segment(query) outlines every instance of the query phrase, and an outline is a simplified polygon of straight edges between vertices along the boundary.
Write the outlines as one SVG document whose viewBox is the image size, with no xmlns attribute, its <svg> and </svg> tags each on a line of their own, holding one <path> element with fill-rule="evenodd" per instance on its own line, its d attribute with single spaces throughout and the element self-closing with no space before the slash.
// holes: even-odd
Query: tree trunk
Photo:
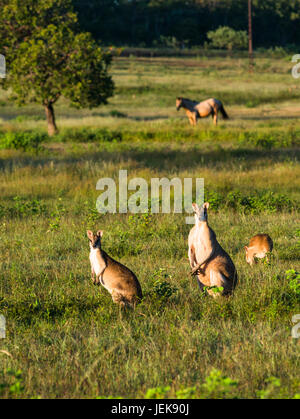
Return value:
<svg viewBox="0 0 300 419">
<path fill-rule="evenodd" d="M 48 135 L 51 136 L 55 135 L 58 131 L 55 121 L 54 109 L 52 103 L 49 103 L 44 105 L 47 122 L 48 128 Z"/>
</svg>

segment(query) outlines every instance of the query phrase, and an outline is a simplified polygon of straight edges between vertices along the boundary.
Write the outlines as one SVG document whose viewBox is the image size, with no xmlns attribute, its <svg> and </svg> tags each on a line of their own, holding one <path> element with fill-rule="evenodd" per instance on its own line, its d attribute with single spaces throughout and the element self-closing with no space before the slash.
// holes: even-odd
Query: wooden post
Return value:
<svg viewBox="0 0 300 419">
<path fill-rule="evenodd" d="M 254 67 L 253 60 L 253 54 L 252 35 L 252 4 L 251 0 L 248 0 L 248 45 L 249 65 L 249 72 L 253 72 Z"/>
</svg>

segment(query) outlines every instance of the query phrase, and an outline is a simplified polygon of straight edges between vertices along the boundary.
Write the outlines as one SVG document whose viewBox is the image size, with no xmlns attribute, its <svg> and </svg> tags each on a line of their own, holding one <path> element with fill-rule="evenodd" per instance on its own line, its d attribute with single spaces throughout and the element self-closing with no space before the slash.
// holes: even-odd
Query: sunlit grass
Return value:
<svg viewBox="0 0 300 419">
<path fill-rule="evenodd" d="M 299 343 L 291 337 L 292 315 L 300 313 L 299 297 L 286 273 L 290 269 L 300 270 L 299 239 L 299 176 L 300 89 L 290 74 L 290 63 L 285 59 L 257 59 L 255 74 L 249 75 L 246 59 L 174 59 L 120 59 L 114 61 L 112 70 L 117 89 L 108 106 L 90 110 L 71 109 L 65 99 L 55 106 L 60 135 L 42 144 L 38 150 L 0 150 L 0 310 L 7 318 L 7 336 L 0 343 L 0 392 L 1 397 L 144 397 L 151 388 L 165 389 L 166 397 L 175 397 L 183 389 L 195 388 L 194 397 L 209 397 L 202 385 L 215 368 L 238 383 L 227 396 L 247 398 L 262 396 L 292 398 L 299 392 Z M 231 256 L 237 268 L 239 280 L 234 296 L 215 300 L 200 294 L 195 279 L 191 277 L 187 254 L 187 238 L 191 226 L 185 224 L 185 214 L 136 215 L 100 214 L 94 209 L 97 197 L 96 183 L 99 178 L 110 177 L 117 181 L 120 169 L 128 169 L 128 178 L 141 177 L 149 182 L 152 177 L 204 178 L 206 198 L 210 201 L 209 222 L 221 244 Z M 89 251 L 86 229 L 104 229 L 103 249 L 137 273 L 144 292 L 144 301 L 135 311 L 121 311 L 104 288 L 95 287 L 90 280 Z M 190 127 L 183 111 L 175 112 L 175 97 L 180 94 L 201 99 L 217 93 L 231 118 L 215 128 L 210 119 L 200 120 L 196 128 Z M 0 93 L 0 136 L 10 131 L 47 132 L 42 108 L 36 105 L 18 108 L 8 103 L 6 93 Z M 252 268 L 245 261 L 244 247 L 256 233 L 268 233 L 275 243 L 271 264 L 262 261 Z M 255 197 L 252 206 L 229 200 L 233 193 L 245 200 Z M 171 290 L 167 297 L 161 299 L 156 282 Z M 281 384 L 270 391 L 269 377 L 277 377 Z M 15 382 L 21 383 L 20 391 L 9 387 Z"/>
</svg>

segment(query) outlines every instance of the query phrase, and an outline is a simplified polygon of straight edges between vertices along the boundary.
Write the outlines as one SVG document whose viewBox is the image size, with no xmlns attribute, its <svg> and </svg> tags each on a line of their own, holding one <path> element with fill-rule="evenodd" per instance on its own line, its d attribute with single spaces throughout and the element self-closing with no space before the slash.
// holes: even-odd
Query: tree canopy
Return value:
<svg viewBox="0 0 300 419">
<path fill-rule="evenodd" d="M 62 96 L 68 98 L 71 104 L 78 107 L 95 107 L 106 103 L 108 98 L 113 94 L 113 83 L 108 71 L 111 60 L 111 54 L 100 48 L 89 33 L 79 31 L 79 25 L 70 0 L 41 0 L 37 2 L 33 0 L 5 0 L 0 19 L 1 50 L 5 52 L 7 63 L 7 78 L 2 81 L 4 88 L 11 88 L 13 92 L 13 98 L 20 104 L 28 102 L 34 102 L 42 104 L 45 109 L 48 125 L 48 133 L 52 136 L 57 130 L 55 119 L 53 105 Z"/>
<path fill-rule="evenodd" d="M 210 31 L 207 33 L 207 37 L 210 41 L 210 46 L 217 48 L 225 48 L 229 50 L 236 49 L 246 49 L 247 45 L 248 36 L 246 31 L 236 31 L 229 27 L 223 26 L 225 27 L 220 27 L 214 31 Z"/>
</svg>

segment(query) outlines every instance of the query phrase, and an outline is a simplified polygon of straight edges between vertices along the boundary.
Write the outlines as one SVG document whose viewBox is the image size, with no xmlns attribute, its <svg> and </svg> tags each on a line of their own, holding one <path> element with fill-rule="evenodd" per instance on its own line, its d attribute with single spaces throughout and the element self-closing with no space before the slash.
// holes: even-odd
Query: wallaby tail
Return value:
<svg viewBox="0 0 300 419">
<path fill-rule="evenodd" d="M 222 104 L 220 108 L 220 112 L 221 112 L 224 119 L 229 119 L 229 117 L 224 108 Z"/>
<path fill-rule="evenodd" d="M 127 307 L 134 308 L 141 302 L 141 298 L 140 298 L 136 296 L 128 296 L 128 297 L 118 292 L 114 291 L 112 293 L 112 298 L 114 302 L 125 308 Z"/>
</svg>

